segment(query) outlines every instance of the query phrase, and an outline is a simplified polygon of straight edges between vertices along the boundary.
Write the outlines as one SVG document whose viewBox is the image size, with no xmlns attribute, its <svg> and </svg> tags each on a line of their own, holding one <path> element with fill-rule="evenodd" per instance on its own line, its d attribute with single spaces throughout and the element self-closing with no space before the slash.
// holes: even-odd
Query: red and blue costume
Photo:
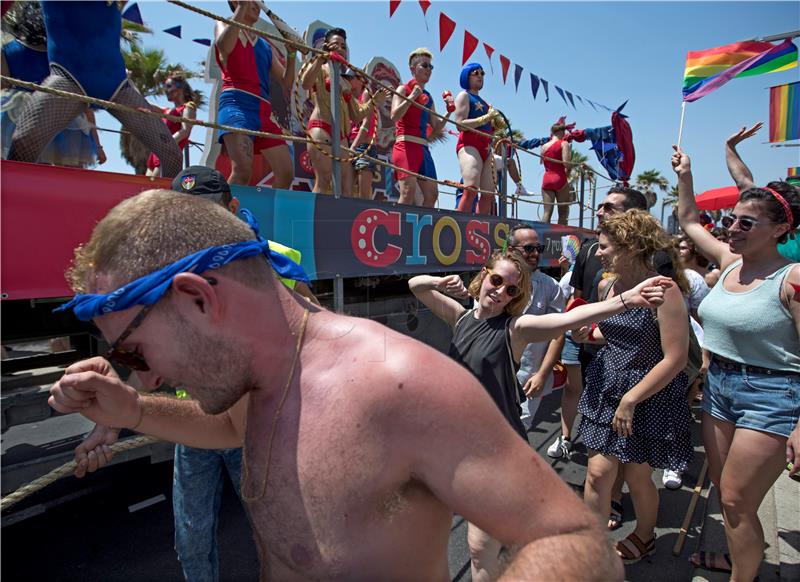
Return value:
<svg viewBox="0 0 800 582">
<path fill-rule="evenodd" d="M 457 152 L 468 145 L 476 148 L 480 155 L 482 160 L 485 162 L 490 154 L 490 149 L 492 129 L 492 124 L 489 122 L 475 129 L 490 135 L 486 136 L 474 132 L 461 130 L 458 136 L 456 147 Z M 469 99 L 469 110 L 468 119 L 474 119 L 483 116 L 488 112 L 490 107 L 488 103 L 479 96 L 467 91 Z"/>
<path fill-rule="evenodd" d="M 270 99 L 269 79 L 273 56 L 271 46 L 263 39 L 259 37 L 253 41 L 241 30 L 234 48 L 228 55 L 224 65 L 217 48 L 215 50 L 216 58 L 222 72 L 222 90 L 219 97 L 218 120 L 220 124 L 240 128 L 277 134 L 282 134 L 282 130 L 273 117 Z M 254 147 L 257 152 L 287 144 L 284 140 L 274 138 L 254 137 Z M 232 133 L 221 129 L 218 140 L 222 143 L 224 134 Z"/>
<path fill-rule="evenodd" d="M 558 140 L 542 152 L 542 162 L 545 168 L 545 172 L 541 188 L 542 190 L 559 191 L 567 185 L 567 172 L 565 164 L 550 160 L 562 160 L 562 156 L 563 152 L 562 147 L 564 140 Z"/>
<path fill-rule="evenodd" d="M 399 167 L 424 176 L 435 179 L 437 178 L 435 166 L 427 144 L 427 129 L 430 118 L 428 111 L 419 108 L 411 104 L 400 120 L 396 124 L 396 139 L 392 153 L 392 163 Z M 427 90 L 423 90 L 422 94 L 417 99 L 418 103 L 429 109 L 433 108 L 433 98 Z M 414 79 L 405 84 L 406 95 L 410 95 L 417 83 Z M 402 180 L 411 174 L 395 169 L 396 180 Z"/>
</svg>

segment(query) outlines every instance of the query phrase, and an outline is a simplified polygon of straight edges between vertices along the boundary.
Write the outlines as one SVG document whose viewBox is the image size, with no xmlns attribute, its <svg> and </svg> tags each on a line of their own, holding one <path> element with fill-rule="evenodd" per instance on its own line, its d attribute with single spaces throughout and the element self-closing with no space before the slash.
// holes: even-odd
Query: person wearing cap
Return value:
<svg viewBox="0 0 800 582">
<path fill-rule="evenodd" d="M 96 225 L 89 240 L 77 250 L 68 278 L 77 295 L 65 307 L 83 321 L 92 320 L 112 345 L 107 357 L 134 368 L 145 385 L 153 388 L 165 380 L 190 392 L 191 401 L 140 394 L 122 382 L 104 357 L 74 363 L 51 388 L 49 404 L 62 413 L 77 412 L 97 423 L 130 429 L 194 447 L 219 448 L 243 446 L 242 493 L 260 556 L 262 580 L 447 579 L 447 548 L 454 512 L 512 549 L 504 574 L 510 579 L 622 580 L 622 569 L 595 517 L 508 423 L 474 375 L 442 353 L 374 321 L 335 313 L 308 303 L 275 282 L 274 271 L 285 276 L 300 276 L 285 258 L 267 251 L 252 216 L 240 210 L 247 224 L 210 201 L 155 190 L 124 200 Z M 631 306 L 663 297 L 664 279 L 625 298 Z"/>
<path fill-rule="evenodd" d="M 310 92 L 314 107 L 308 122 L 308 136 L 318 143 L 308 146 L 309 156 L 315 175 L 313 193 L 333 194 L 333 163 L 330 157 L 333 131 L 333 116 L 331 108 L 331 66 L 339 66 L 338 61 L 330 62 L 326 57 L 318 57 L 304 70 L 300 80 L 303 89 Z M 360 123 L 370 111 L 377 98 L 371 98 L 365 102 L 353 98 L 352 88 L 349 81 L 352 77 L 352 71 L 344 70 L 340 82 L 340 100 L 341 122 L 339 128 L 341 148 L 348 147 L 351 122 Z M 347 60 L 348 56 L 346 32 L 340 28 L 332 28 L 326 32 L 323 49 Z M 343 196 L 352 196 L 353 170 L 351 164 L 341 164 Z"/>
<path fill-rule="evenodd" d="M 494 191 L 494 158 L 490 159 L 493 154 L 491 147 L 492 121 L 500 113 L 479 96 L 479 92 L 483 87 L 485 71 L 479 63 L 468 63 L 461 71 L 459 82 L 463 90 L 456 96 L 454 119 L 462 125 L 459 134 L 456 149 L 464 185 L 464 190 L 457 209 L 462 212 L 471 212 L 476 195 L 477 188 L 490 192 Z M 495 196 L 489 193 L 480 195 L 477 214 L 490 215 Z M 464 128 L 476 129 L 476 132 L 465 130 Z"/>
<path fill-rule="evenodd" d="M 712 354 L 703 399 L 703 435 L 710 479 L 719 490 L 729 553 L 700 551 L 689 558 L 698 567 L 731 572 L 731 580 L 753 580 L 764 557 L 765 540 L 757 509 L 788 463 L 794 463 L 790 476 L 800 469 L 800 283 L 800 263 L 791 262 L 779 252 L 778 245 L 800 235 L 800 190 L 785 181 L 773 181 L 760 188 L 736 151 L 737 144 L 755 134 L 763 124 L 758 123 L 749 129 L 744 127 L 728 139 L 725 146 L 728 168 L 741 193 L 733 210 L 728 243 L 720 241 L 701 225 L 694 195 L 691 159 L 677 145 L 671 161 L 678 178 L 678 217 L 681 228 L 703 254 L 721 269 L 719 280 L 699 306 L 704 332 L 703 346 Z"/>
<path fill-rule="evenodd" d="M 173 491 L 173 503 L 175 534 L 175 549 L 187 582 L 219 580 L 219 564 L 217 544 L 217 525 L 226 471 L 235 491 L 241 497 L 242 448 L 205 449 L 176 444 L 174 454 Z M 235 215 L 239 208 L 239 201 L 231 195 L 230 188 L 222 173 L 204 166 L 191 166 L 172 179 L 172 190 L 206 199 L 225 207 Z M 109 447 L 119 437 L 119 429 L 97 425 L 75 451 L 76 477 L 81 477 L 108 464 L 113 456 Z M 304 282 L 281 277 L 284 284 L 318 305 L 318 301 Z M 270 248 L 299 263 L 301 258 L 301 252 L 268 240 Z M 177 399 L 190 397 L 185 389 L 175 389 Z"/>
</svg>

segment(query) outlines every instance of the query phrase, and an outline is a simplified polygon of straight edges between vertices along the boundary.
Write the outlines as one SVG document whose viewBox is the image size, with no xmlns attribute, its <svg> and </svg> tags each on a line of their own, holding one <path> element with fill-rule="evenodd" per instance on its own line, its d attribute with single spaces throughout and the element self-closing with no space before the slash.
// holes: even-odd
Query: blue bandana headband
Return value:
<svg viewBox="0 0 800 582">
<path fill-rule="evenodd" d="M 309 280 L 302 267 L 287 257 L 270 249 L 268 242 L 260 236 L 257 221 L 249 210 L 241 209 L 240 213 L 256 235 L 256 240 L 243 241 L 236 243 L 210 247 L 196 252 L 158 270 L 133 281 L 108 294 L 78 294 L 71 301 L 54 310 L 61 311 L 72 309 L 79 320 L 84 321 L 112 312 L 125 310 L 136 305 L 153 305 L 160 300 L 170 287 L 173 279 L 177 274 L 185 272 L 201 273 L 224 266 L 236 260 L 257 256 L 263 254 L 280 277 L 303 282 L 309 284 Z"/>
<path fill-rule="evenodd" d="M 465 65 L 462 69 L 460 76 L 460 85 L 465 91 L 469 91 L 469 77 L 473 71 L 484 68 L 480 64 L 475 62 L 472 62 Z"/>
</svg>

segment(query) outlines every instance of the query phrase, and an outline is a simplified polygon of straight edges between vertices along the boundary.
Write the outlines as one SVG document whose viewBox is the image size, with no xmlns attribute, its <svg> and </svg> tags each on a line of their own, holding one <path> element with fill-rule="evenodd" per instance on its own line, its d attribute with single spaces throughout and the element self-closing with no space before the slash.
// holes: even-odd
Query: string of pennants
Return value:
<svg viewBox="0 0 800 582">
<path fill-rule="evenodd" d="M 475 36 L 464 28 L 462 56 L 462 66 L 466 63 L 481 43 L 488 59 L 492 74 L 494 74 L 492 57 L 496 49 L 486 42 L 482 42 Z M 576 101 L 584 107 L 587 103 L 596 111 L 602 109 L 610 112 L 614 111 L 607 106 L 580 96 L 553 84 L 552 86 L 565 104 L 576 110 Z M 439 13 L 439 40 L 440 52 L 442 52 L 456 30 L 457 23 L 443 12 Z M 531 92 L 535 101 L 541 89 L 547 103 L 550 99 L 550 83 L 541 77 L 529 72 Z M 499 58 L 503 83 L 506 84 L 512 61 L 505 55 L 499 53 Z M 514 62 L 514 80 L 515 90 L 519 92 L 519 85 L 523 75 L 524 69 L 520 64 Z M 400 5 L 402 0 L 389 0 L 389 17 L 391 18 Z M 430 0 L 418 0 L 419 4 L 427 23 L 427 12 L 431 4 Z"/>
<path fill-rule="evenodd" d="M 131 22 L 144 26 L 144 23 L 138 5 L 135 3 L 126 8 L 122 14 L 122 18 Z M 162 32 L 176 37 L 182 40 L 182 30 L 180 24 L 163 30 Z M 196 38 L 191 40 L 196 43 L 209 47 L 211 46 L 211 39 L 205 38 Z"/>
</svg>

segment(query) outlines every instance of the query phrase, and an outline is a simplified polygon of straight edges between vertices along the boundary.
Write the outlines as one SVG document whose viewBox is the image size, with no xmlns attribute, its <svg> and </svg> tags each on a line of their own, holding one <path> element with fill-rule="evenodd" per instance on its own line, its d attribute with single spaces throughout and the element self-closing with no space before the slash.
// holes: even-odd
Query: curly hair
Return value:
<svg viewBox="0 0 800 582">
<path fill-rule="evenodd" d="M 767 183 L 767 188 L 771 189 L 778 193 L 785 199 L 789 206 L 791 216 L 788 216 L 783 206 L 770 191 L 764 188 L 754 187 L 741 192 L 739 202 L 745 202 L 753 200 L 761 202 L 767 215 L 772 222 L 776 224 L 791 223 L 791 230 L 796 230 L 800 224 L 800 189 L 784 181 L 775 181 Z M 789 234 L 788 229 L 778 240 L 779 244 L 787 242 Z"/>
<path fill-rule="evenodd" d="M 656 219 L 650 213 L 636 209 L 632 209 L 619 214 L 615 214 L 605 220 L 600 224 L 599 231 L 610 239 L 621 254 L 639 261 L 649 270 L 656 272 L 655 257 L 657 253 L 664 252 L 668 254 L 673 265 L 680 265 L 680 260 L 670 238 Z M 689 292 L 689 282 L 681 269 L 675 269 L 674 279 L 681 291 L 685 294 Z M 612 271 L 616 271 L 616 264 L 613 264 Z M 618 254 L 614 262 L 619 258 Z"/>
<path fill-rule="evenodd" d="M 487 273 L 487 269 L 491 269 L 500 261 L 507 261 L 513 263 L 520 275 L 517 284 L 521 292 L 518 296 L 514 298 L 504 307 L 504 311 L 513 316 L 521 315 L 530 301 L 532 290 L 530 269 L 527 263 L 519 253 L 499 250 L 497 250 L 490 256 L 483 269 L 469 282 L 468 291 L 471 297 L 477 301 L 480 295 L 480 289 L 483 281 Z"/>
</svg>

